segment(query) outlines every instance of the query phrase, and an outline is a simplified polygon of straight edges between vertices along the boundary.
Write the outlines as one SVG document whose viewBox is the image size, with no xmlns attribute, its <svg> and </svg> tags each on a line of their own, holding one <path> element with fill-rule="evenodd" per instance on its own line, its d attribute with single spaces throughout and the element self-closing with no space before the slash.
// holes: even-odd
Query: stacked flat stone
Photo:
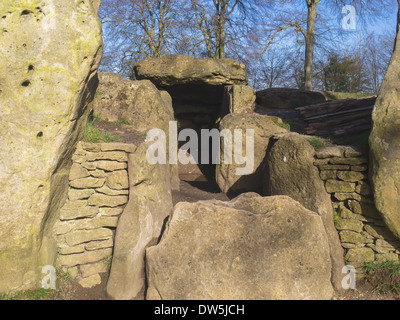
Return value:
<svg viewBox="0 0 400 320">
<path fill-rule="evenodd" d="M 69 183 L 68 198 L 61 210 L 59 220 L 56 225 L 56 231 L 58 243 L 58 264 L 69 272 L 84 287 L 91 287 L 102 282 L 100 274 L 107 271 L 111 260 L 114 243 L 113 239 L 118 220 L 128 202 L 129 186 L 127 167 L 128 154 L 135 152 L 137 146 L 123 143 L 101 143 L 97 144 L 80 142 L 72 159 L 73 163 L 69 177 Z"/>
<path fill-rule="evenodd" d="M 338 231 L 342 245 L 346 252 L 345 257 L 346 263 L 353 266 L 359 271 L 358 275 L 362 276 L 362 268 L 366 262 L 375 262 L 398 261 L 400 252 L 400 241 L 396 241 L 395 236 L 389 231 L 375 207 L 368 178 L 368 158 L 360 151 L 355 148 L 346 146 L 336 146 L 322 149 L 316 152 L 316 159 L 314 163 L 319 169 L 321 178 L 325 183 L 326 191 L 331 195 L 333 208 L 335 213 L 335 225 Z"/>
</svg>

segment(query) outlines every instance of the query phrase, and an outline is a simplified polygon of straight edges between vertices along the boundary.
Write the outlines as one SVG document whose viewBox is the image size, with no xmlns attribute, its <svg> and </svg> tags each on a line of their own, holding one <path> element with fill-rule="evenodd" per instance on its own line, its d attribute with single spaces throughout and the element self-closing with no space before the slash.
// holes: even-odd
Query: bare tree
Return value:
<svg viewBox="0 0 400 320">
<path fill-rule="evenodd" d="M 345 5 L 350 5 L 354 7 L 362 21 L 372 20 L 382 16 L 382 12 L 381 8 L 392 3 L 392 0 L 378 0 L 374 1 L 362 0 L 282 0 L 269 2 L 275 4 L 275 9 L 277 3 L 287 3 L 298 4 L 305 1 L 307 8 L 307 13 L 306 26 L 303 26 L 301 22 L 299 22 L 297 17 L 288 22 L 283 20 L 272 35 L 270 40 L 266 45 L 263 52 L 267 50 L 269 46 L 273 43 L 274 39 L 278 33 L 289 28 L 293 28 L 296 32 L 304 37 L 305 48 L 304 69 L 304 88 L 310 91 L 313 87 L 313 81 L 314 47 L 316 39 L 316 23 L 318 16 L 318 5 L 321 3 L 327 4 L 333 11 L 337 10 L 338 14 L 342 14 L 342 10 Z"/>
<path fill-rule="evenodd" d="M 219 59 L 227 57 L 227 45 L 231 48 L 236 46 L 245 33 L 251 23 L 252 18 L 258 14 L 256 8 L 260 5 L 260 1 L 228 0 L 191 0 L 192 10 L 194 15 L 196 26 L 200 33 L 207 52 L 208 56 Z"/>
<path fill-rule="evenodd" d="M 175 31 L 179 26 L 179 12 L 185 5 L 185 1 L 179 0 L 103 0 L 101 5 L 99 14 L 104 25 L 109 38 L 113 38 L 114 45 L 111 49 L 114 51 L 108 55 L 115 55 L 118 49 L 121 56 L 120 61 L 120 72 L 132 77 L 133 73 L 132 67 L 135 60 L 146 58 L 155 58 L 170 52 L 171 41 L 176 38 L 180 33 Z"/>
</svg>

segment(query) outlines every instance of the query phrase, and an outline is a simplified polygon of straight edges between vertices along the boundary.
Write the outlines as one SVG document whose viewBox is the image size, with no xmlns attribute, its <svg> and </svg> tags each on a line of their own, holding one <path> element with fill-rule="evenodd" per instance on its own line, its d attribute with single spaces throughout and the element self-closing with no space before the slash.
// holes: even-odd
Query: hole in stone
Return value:
<svg viewBox="0 0 400 320">
<path fill-rule="evenodd" d="M 25 81 L 21 84 L 23 87 L 27 87 L 32 83 L 28 80 L 25 80 L 27 81 Z"/>
<path fill-rule="evenodd" d="M 21 14 L 21 16 L 33 14 L 33 12 L 29 10 L 23 10 Z"/>
<path fill-rule="evenodd" d="M 40 132 L 37 134 L 37 138 L 39 138 L 43 137 L 43 132 Z"/>
<path fill-rule="evenodd" d="M 27 45 L 25 43 L 21 46 L 26 47 Z"/>
</svg>

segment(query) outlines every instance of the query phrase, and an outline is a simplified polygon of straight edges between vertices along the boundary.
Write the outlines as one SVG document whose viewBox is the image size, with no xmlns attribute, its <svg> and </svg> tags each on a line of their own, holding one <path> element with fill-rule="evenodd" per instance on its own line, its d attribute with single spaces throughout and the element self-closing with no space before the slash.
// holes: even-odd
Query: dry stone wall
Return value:
<svg viewBox="0 0 400 320">
<path fill-rule="evenodd" d="M 338 231 L 342 245 L 345 250 L 345 259 L 346 263 L 353 266 L 360 271 L 362 266 L 368 262 L 382 262 L 399 260 L 400 243 L 387 227 L 374 204 L 371 188 L 368 179 L 368 157 L 361 152 L 351 147 L 339 146 L 325 148 L 316 152 L 316 159 L 314 163 L 319 169 L 321 178 L 324 182 L 326 190 L 331 196 L 334 213 L 335 225 Z"/>
<path fill-rule="evenodd" d="M 59 220 L 55 227 L 58 243 L 58 264 L 76 278 L 83 287 L 91 287 L 102 282 L 100 274 L 107 271 L 111 260 L 114 243 L 114 236 L 119 218 L 128 202 L 129 185 L 128 180 L 128 155 L 135 152 L 137 147 L 133 145 L 120 143 L 104 143 L 96 144 L 80 142 L 72 158 L 73 162 L 69 177 L 69 185 L 68 198 L 61 210 Z"/>
</svg>

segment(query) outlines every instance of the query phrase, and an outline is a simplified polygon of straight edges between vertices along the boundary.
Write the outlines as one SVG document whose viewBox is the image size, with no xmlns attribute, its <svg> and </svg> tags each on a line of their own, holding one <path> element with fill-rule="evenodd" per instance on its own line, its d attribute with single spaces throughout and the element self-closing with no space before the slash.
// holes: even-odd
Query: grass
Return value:
<svg viewBox="0 0 400 320">
<path fill-rule="evenodd" d="M 0 294 L 0 300 L 56 300 L 60 299 L 62 295 L 68 291 L 71 283 L 72 283 L 72 279 L 69 273 L 64 271 L 60 268 L 56 267 L 56 276 L 57 274 L 56 283 L 56 290 L 40 288 L 32 290 L 28 290 L 12 293 Z"/>
<path fill-rule="evenodd" d="M 98 128 L 97 129 L 94 123 L 94 120 L 88 119 L 84 134 L 84 141 L 93 143 L 106 142 L 119 142 L 123 141 L 119 138 L 109 133 L 105 133 L 101 132 Z"/>
<path fill-rule="evenodd" d="M 332 143 L 330 140 L 330 139 L 321 138 L 316 136 L 306 136 L 305 139 L 313 146 L 315 150 L 318 150 L 323 148 L 327 146 L 328 143 Z"/>
<path fill-rule="evenodd" d="M 288 123 L 280 123 L 279 126 L 288 130 L 289 132 L 291 129 L 291 125 Z"/>
<path fill-rule="evenodd" d="M 385 295 L 392 294 L 396 299 L 400 299 L 400 265 L 399 261 L 389 261 L 380 263 L 374 262 L 369 262 L 364 265 L 364 269 L 366 274 L 366 279 L 370 284 L 374 286 L 373 291 L 379 294 Z"/>
</svg>

